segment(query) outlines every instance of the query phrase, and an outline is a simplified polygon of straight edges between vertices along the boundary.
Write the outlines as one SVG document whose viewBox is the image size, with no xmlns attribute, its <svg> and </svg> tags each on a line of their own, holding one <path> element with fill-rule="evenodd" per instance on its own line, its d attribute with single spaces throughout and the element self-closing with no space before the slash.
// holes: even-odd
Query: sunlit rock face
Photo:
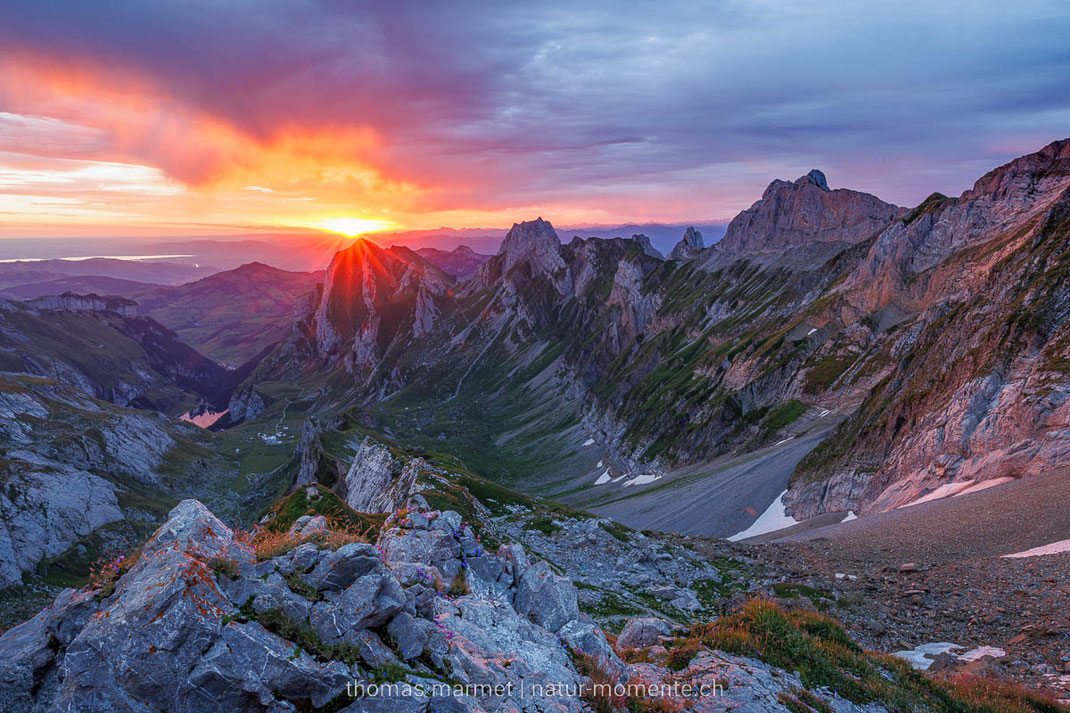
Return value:
<svg viewBox="0 0 1070 713">
<path fill-rule="evenodd" d="M 366 240 L 358 240 L 351 247 L 336 254 L 328 270 L 323 291 L 312 320 L 317 356 L 328 361 L 341 361 L 350 369 L 371 369 L 389 349 L 411 338 L 418 338 L 430 332 L 439 313 L 439 302 L 452 282 L 450 277 L 406 248 L 383 249 Z"/>
<path fill-rule="evenodd" d="M 900 214 L 901 209 L 870 194 L 846 189 L 830 190 L 823 173 L 816 169 L 793 181 L 775 180 L 767 187 L 761 199 L 735 217 L 729 224 L 725 236 L 715 247 L 715 251 L 744 255 L 782 252 L 786 250 L 823 244 L 845 246 L 870 238 Z"/>
</svg>

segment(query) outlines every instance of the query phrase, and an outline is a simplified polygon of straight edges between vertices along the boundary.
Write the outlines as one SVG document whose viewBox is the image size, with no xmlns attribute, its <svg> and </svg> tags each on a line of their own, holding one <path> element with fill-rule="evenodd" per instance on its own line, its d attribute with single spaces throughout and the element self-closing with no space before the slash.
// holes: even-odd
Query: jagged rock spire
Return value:
<svg viewBox="0 0 1070 713">
<path fill-rule="evenodd" d="M 669 255 L 669 259 L 676 260 L 690 260 L 697 256 L 704 248 L 704 242 L 701 233 L 693 227 L 688 227 L 683 237 L 674 247 Z"/>
</svg>

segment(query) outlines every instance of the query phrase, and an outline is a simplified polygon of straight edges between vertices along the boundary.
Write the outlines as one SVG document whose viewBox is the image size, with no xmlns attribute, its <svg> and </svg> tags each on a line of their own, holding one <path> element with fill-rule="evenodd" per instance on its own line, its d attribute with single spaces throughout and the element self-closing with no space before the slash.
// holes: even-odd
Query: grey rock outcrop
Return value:
<svg viewBox="0 0 1070 713">
<path fill-rule="evenodd" d="M 501 258 L 501 271 L 506 273 L 522 262 L 529 264 L 534 273 L 552 274 L 566 266 L 560 254 L 560 239 L 550 223 L 540 217 L 533 221 L 527 221 L 514 224 L 502 242 L 498 254 Z"/>
<path fill-rule="evenodd" d="M 351 507 L 360 512 L 380 513 L 393 511 L 406 505 L 414 491 L 417 477 L 421 469 L 426 469 L 427 465 L 421 458 L 414 458 L 403 462 L 383 444 L 369 437 L 363 440 L 355 453 L 352 463 L 343 480 L 345 501 Z"/>
<path fill-rule="evenodd" d="M 692 227 L 688 227 L 682 239 L 677 243 L 667 257 L 671 260 L 683 261 L 693 259 L 699 255 L 705 247 L 701 233 Z"/>
<path fill-rule="evenodd" d="M 105 540 L 121 543 L 127 519 L 145 517 L 141 511 L 124 512 L 119 494 L 131 486 L 159 495 L 160 467 L 167 452 L 176 444 L 172 433 L 184 430 L 162 416 L 112 407 L 64 384 L 41 379 L 9 376 L 0 379 L 0 441 L 3 445 L 6 477 L 0 496 L 0 588 L 20 584 L 23 573 L 35 569 L 40 561 L 64 555 L 81 541 L 106 528 Z"/>
<path fill-rule="evenodd" d="M 49 468 L 33 472 L 17 473 L 8 478 L 0 494 L 0 519 L 5 525 L 0 531 L 0 588 L 21 583 L 23 572 L 33 569 L 41 559 L 58 556 L 79 539 L 110 523 L 122 520 L 114 486 L 99 477 L 84 471 L 67 467 L 58 471 Z"/>
<path fill-rule="evenodd" d="M 556 628 L 572 623 L 562 637 L 602 656 L 615 671 L 624 669 L 597 626 L 579 621 L 571 582 L 551 573 L 541 561 L 526 569 L 525 592 L 556 590 L 551 609 L 515 610 L 511 602 L 518 593 L 492 598 L 454 588 L 432 577 L 413 576 L 404 587 L 392 572 L 413 570 L 508 572 L 527 557 L 519 552 L 500 558 L 481 549 L 475 536 L 456 513 L 429 512 L 388 520 L 379 546 L 354 542 L 331 552 L 307 543 L 276 559 L 258 562 L 247 545 L 197 501 L 186 500 L 173 509 L 167 521 L 146 544 L 135 564 L 117 580 L 113 595 L 69 590 L 40 615 L 0 636 L 0 680 L 6 687 L 0 711 L 40 711 L 56 709 L 87 712 L 139 710 L 146 699 L 166 709 L 190 711 L 235 710 L 293 711 L 295 704 L 317 707 L 341 700 L 352 680 L 372 682 L 372 667 L 407 660 L 417 676 L 432 682 L 446 671 L 461 681 L 520 686 L 534 683 L 577 686 L 580 678 L 556 634 L 532 619 L 544 620 Z M 326 656 L 326 649 L 310 649 L 284 637 L 286 632 L 310 630 L 318 646 L 350 646 L 361 661 L 355 668 Z M 513 703 L 521 710 L 579 710 L 579 701 L 545 697 Z M 483 709 L 475 699 L 442 700 L 462 711 Z M 394 649 L 385 645 L 372 629 L 385 630 Z M 316 601 L 309 601 L 306 590 L 317 591 Z M 374 701 L 392 709 L 390 698 Z M 455 546 L 434 545 L 448 538 Z M 233 563 L 214 571 L 224 559 Z"/>
</svg>

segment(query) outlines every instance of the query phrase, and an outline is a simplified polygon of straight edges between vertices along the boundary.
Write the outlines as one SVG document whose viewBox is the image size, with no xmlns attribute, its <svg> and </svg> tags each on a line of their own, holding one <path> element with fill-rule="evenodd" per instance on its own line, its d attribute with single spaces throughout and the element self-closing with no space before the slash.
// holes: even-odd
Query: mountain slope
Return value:
<svg viewBox="0 0 1070 713">
<path fill-rule="evenodd" d="M 864 258 L 832 295 L 845 314 L 885 315 L 874 323 L 898 330 L 868 361 L 872 370 L 879 368 L 885 377 L 843 427 L 802 464 L 789 502 L 802 514 L 860 504 L 876 510 L 900 505 L 941 484 L 1029 475 L 1055 466 L 1070 453 L 1066 399 L 1070 389 L 1070 324 L 1070 294 L 1066 282 L 1070 256 L 1070 142 L 1063 141 L 992 171 L 956 200 L 935 196 L 879 236 Z M 893 314 L 918 316 L 889 323 Z"/>
<path fill-rule="evenodd" d="M 287 336 L 306 296 L 315 291 L 323 276 L 323 272 L 307 273 L 283 271 L 260 263 L 250 263 L 234 269 L 217 273 L 193 282 L 175 286 L 158 287 L 132 292 L 127 295 L 137 302 L 140 314 L 150 316 L 177 333 L 181 339 L 206 355 L 218 361 L 235 366 L 245 363 Z"/>
<path fill-rule="evenodd" d="M 158 286 L 146 283 L 111 277 L 91 275 L 87 276 L 67 276 L 40 282 L 33 282 L 0 289 L 0 297 L 15 300 L 28 300 L 47 295 L 58 295 L 68 292 L 83 294 L 127 295 L 131 293 L 152 289 Z"/>
<path fill-rule="evenodd" d="M 124 298 L 64 294 L 23 303 L 0 301 L 0 370 L 33 374 L 62 381 L 96 397 L 124 406 L 137 406 L 176 414 L 205 402 L 211 405 L 224 404 L 234 383 L 243 376 L 228 371 L 180 341 L 175 334 L 150 318 L 133 316 L 136 304 Z"/>
</svg>

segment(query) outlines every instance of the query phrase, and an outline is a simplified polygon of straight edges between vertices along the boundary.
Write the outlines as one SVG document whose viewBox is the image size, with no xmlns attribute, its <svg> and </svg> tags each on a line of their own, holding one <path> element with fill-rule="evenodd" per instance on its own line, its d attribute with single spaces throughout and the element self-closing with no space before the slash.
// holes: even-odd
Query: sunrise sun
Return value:
<svg viewBox="0 0 1070 713">
<path fill-rule="evenodd" d="M 395 224 L 388 221 L 348 217 L 340 217 L 321 220 L 316 224 L 318 228 L 348 236 L 353 237 L 367 233 L 384 230 L 395 226 Z"/>
</svg>

